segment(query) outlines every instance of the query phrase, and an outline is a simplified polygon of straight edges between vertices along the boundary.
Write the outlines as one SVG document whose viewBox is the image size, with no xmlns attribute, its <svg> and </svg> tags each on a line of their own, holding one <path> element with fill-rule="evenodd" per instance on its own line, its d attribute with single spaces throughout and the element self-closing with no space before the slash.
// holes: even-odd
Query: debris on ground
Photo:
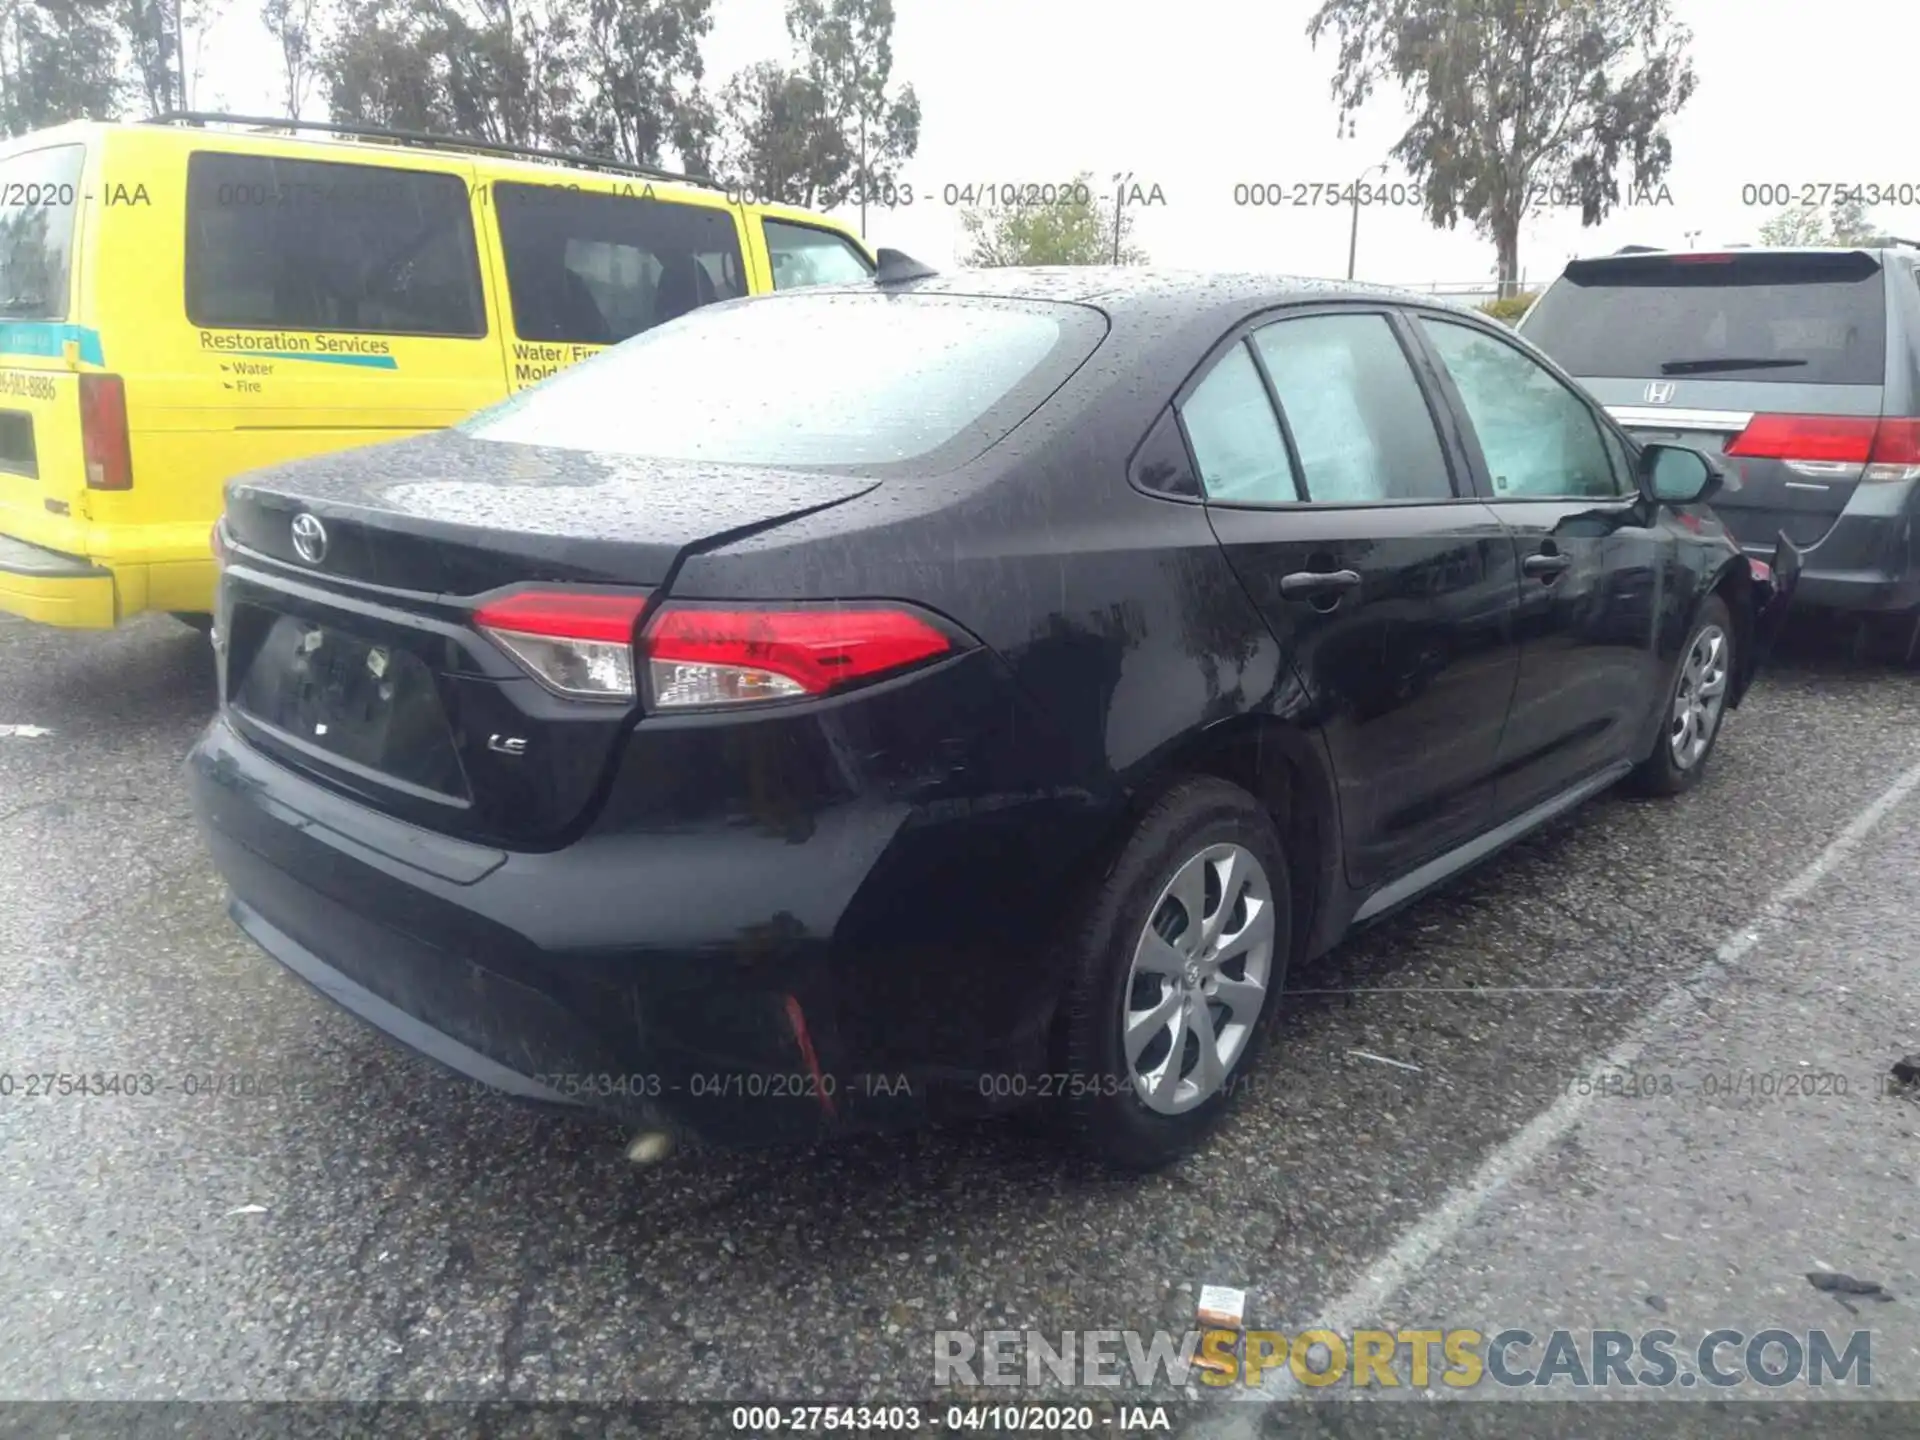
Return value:
<svg viewBox="0 0 1920 1440">
<path fill-rule="evenodd" d="M 1347 1053 L 1351 1056 L 1409 1071 L 1423 1073 L 1420 1066 L 1363 1050 L 1350 1049 Z"/>
<path fill-rule="evenodd" d="M 1893 1297 L 1880 1282 L 1860 1279 L 1839 1271 L 1806 1271 L 1806 1278 L 1816 1289 L 1838 1295 L 1868 1296 L 1881 1301 L 1893 1301 Z"/>
<path fill-rule="evenodd" d="M 1203 1285 L 1200 1291 L 1196 1307 L 1198 1320 L 1209 1327 L 1239 1331 L 1243 1327 L 1246 1299 L 1246 1291 L 1232 1287 Z"/>
<path fill-rule="evenodd" d="M 1900 1083 L 1910 1085 L 1920 1084 L 1920 1052 L 1903 1057 L 1892 1066 L 1893 1079 Z"/>
</svg>

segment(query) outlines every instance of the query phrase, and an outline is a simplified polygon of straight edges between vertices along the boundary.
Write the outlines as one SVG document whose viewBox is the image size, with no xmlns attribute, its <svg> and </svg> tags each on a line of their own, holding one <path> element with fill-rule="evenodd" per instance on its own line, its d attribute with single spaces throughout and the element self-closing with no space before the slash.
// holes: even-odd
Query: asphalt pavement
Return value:
<svg viewBox="0 0 1920 1440">
<path fill-rule="evenodd" d="M 760 1155 L 696 1154 L 636 1170 L 610 1127 L 527 1110 L 401 1053 L 268 961 L 232 927 L 189 815 L 179 764 L 214 700 L 206 640 L 160 616 L 114 633 L 69 636 L 0 618 L 0 1073 L 149 1076 L 118 1095 L 0 1095 L 0 1334 L 0 1397 L 12 1399 L 889 1399 L 933 1397 L 934 1331 L 1186 1330 L 1201 1283 L 1245 1287 L 1249 1325 L 1428 1321 L 1477 1328 L 1874 1329 L 1874 1385 L 1920 1399 L 1920 1102 L 1884 1078 L 1920 1038 L 1920 670 L 1851 657 L 1821 634 L 1799 635 L 1724 733 L 1705 784 L 1671 803 L 1605 796 L 1294 976 L 1288 1015 L 1241 1107 L 1208 1149 L 1145 1180 L 1104 1173 L 1003 1122 Z M 1815 1288 L 1806 1272 L 1841 1272 L 1888 1295 Z M 1228 1413 L 1208 1433 L 1249 1433 L 1257 1422 Z"/>
</svg>

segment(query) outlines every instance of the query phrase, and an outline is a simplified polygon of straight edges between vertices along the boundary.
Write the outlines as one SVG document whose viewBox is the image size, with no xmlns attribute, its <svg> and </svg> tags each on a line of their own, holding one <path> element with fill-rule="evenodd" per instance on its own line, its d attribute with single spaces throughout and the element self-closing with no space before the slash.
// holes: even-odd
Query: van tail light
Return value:
<svg viewBox="0 0 1920 1440">
<path fill-rule="evenodd" d="M 668 603 L 649 623 L 639 645 L 647 666 L 651 705 L 660 711 L 812 697 L 900 671 L 959 650 L 966 643 L 943 623 L 911 607 L 887 603 L 841 604 L 784 608 L 722 604 Z"/>
<path fill-rule="evenodd" d="M 475 624 L 542 685 L 560 695 L 575 699 L 626 701 L 636 699 L 634 637 L 638 619 L 648 600 L 647 592 L 573 592 L 526 589 L 483 604 L 474 613 Z"/>
<path fill-rule="evenodd" d="M 1777 459 L 1797 473 L 1831 479 L 1856 479 L 1867 483 L 1920 478 L 1920 419 L 1782 414 L 1756 415 L 1724 452 L 1731 457 Z"/>
<path fill-rule="evenodd" d="M 129 490 L 132 485 L 130 442 L 123 380 L 118 374 L 87 373 L 78 377 L 85 478 L 86 487 L 97 490 Z"/>
</svg>

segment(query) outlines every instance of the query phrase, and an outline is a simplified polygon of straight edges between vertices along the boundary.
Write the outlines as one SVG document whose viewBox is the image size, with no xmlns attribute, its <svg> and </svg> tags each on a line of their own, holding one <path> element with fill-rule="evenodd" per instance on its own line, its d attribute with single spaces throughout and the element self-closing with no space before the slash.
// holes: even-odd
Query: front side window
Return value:
<svg viewBox="0 0 1920 1440">
<path fill-rule="evenodd" d="M 1042 402 L 1092 350 L 1106 332 L 1103 316 L 1086 307 L 942 296 L 806 290 L 702 312 L 680 324 L 654 329 L 572 367 L 461 424 L 476 438 L 686 461 L 820 467 L 958 463 L 987 449 Z"/>
<path fill-rule="evenodd" d="M 746 294 L 737 227 L 728 210 L 663 200 L 586 192 L 555 186 L 502 182 L 492 186 L 517 336 L 525 340 L 603 345 L 616 343 L 710 303 Z"/>
<path fill-rule="evenodd" d="M 1588 404 L 1539 363 L 1515 347 L 1470 326 L 1424 317 L 1420 319 L 1454 383 L 1481 448 L 1495 498 L 1616 498 L 1624 487 L 1602 438 L 1602 429 Z"/>
<path fill-rule="evenodd" d="M 824 229 L 768 219 L 763 224 L 776 291 L 822 284 L 857 283 L 870 279 L 874 272 L 872 265 L 846 238 Z"/>
<path fill-rule="evenodd" d="M 1268 504 L 1300 499 L 1282 432 L 1263 383 L 1244 341 L 1224 353 L 1179 409 L 1207 498 L 1218 502 Z"/>
<path fill-rule="evenodd" d="M 196 325 L 477 337 L 487 333 L 468 186 L 460 177 L 447 173 L 200 151 L 189 158 L 185 286 L 188 317 Z"/>
<path fill-rule="evenodd" d="M 67 316 L 71 242 L 85 149 L 79 145 L 63 145 L 27 152 L 0 160 L 0 320 L 61 321 Z"/>
<path fill-rule="evenodd" d="M 1445 499 L 1452 495 L 1450 474 L 1429 411 L 1407 359 L 1386 317 L 1378 314 L 1334 314 L 1281 320 L 1254 332 L 1254 342 L 1270 376 L 1298 454 L 1307 498 L 1320 503 L 1361 503 Z"/>
</svg>

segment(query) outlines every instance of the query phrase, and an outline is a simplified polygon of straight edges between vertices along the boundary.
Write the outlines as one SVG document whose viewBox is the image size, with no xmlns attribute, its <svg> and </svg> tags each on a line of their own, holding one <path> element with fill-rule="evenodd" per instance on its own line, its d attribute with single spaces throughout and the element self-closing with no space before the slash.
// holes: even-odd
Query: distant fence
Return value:
<svg viewBox="0 0 1920 1440">
<path fill-rule="evenodd" d="M 1385 282 L 1397 289 L 1438 296 L 1466 303 L 1478 303 L 1498 298 L 1501 292 L 1498 282 L 1492 279 L 1453 282 L 1435 281 Z M 1545 282 L 1530 282 L 1523 278 L 1511 287 L 1510 293 L 1517 296 L 1538 295 L 1545 287 Z"/>
</svg>

